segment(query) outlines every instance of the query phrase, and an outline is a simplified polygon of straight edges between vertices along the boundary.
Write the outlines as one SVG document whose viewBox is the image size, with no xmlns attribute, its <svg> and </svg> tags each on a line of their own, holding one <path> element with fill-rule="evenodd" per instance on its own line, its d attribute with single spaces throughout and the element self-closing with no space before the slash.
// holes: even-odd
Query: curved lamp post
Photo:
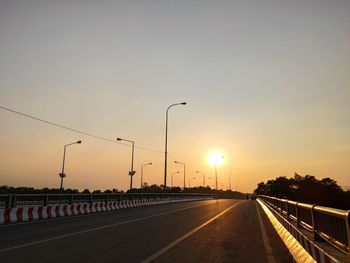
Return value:
<svg viewBox="0 0 350 263">
<path fill-rule="evenodd" d="M 184 188 L 185 190 L 185 186 L 186 174 L 186 167 L 185 163 L 180 162 L 176 161 L 174 161 L 174 163 L 181 164 L 184 166 Z"/>
<path fill-rule="evenodd" d="M 81 144 L 82 141 L 80 140 L 66 145 L 64 147 L 63 158 L 62 169 L 60 174 L 59 172 L 60 179 L 61 177 L 60 191 L 62 191 L 63 187 L 63 180 L 65 176 L 66 178 L 65 172 L 64 174 L 65 162 L 66 147 L 74 144 Z"/>
<path fill-rule="evenodd" d="M 132 154 L 131 165 L 131 169 L 128 174 L 130 177 L 130 190 L 132 189 L 133 175 L 137 172 L 133 170 L 134 156 L 134 141 L 129 140 L 120 138 L 117 138 L 117 141 L 124 141 L 132 143 Z"/>
<path fill-rule="evenodd" d="M 143 167 L 148 165 L 152 165 L 151 161 L 150 163 L 145 164 L 141 165 L 141 183 L 140 187 L 142 190 L 143 186 Z"/>
<path fill-rule="evenodd" d="M 179 105 L 184 105 L 188 104 L 185 102 L 181 102 L 183 103 L 176 103 L 169 106 L 168 107 L 166 111 L 166 121 L 165 138 L 165 153 L 164 170 L 164 191 L 166 191 L 167 175 L 167 141 L 168 123 L 168 112 L 171 107 Z"/>
</svg>

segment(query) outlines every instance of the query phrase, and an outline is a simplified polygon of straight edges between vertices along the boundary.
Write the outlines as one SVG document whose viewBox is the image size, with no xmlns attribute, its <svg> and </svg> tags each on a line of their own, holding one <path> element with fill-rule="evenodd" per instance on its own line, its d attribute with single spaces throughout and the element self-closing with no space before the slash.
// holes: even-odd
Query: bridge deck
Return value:
<svg viewBox="0 0 350 263">
<path fill-rule="evenodd" d="M 262 232 L 255 202 L 248 200 L 211 200 L 140 208 L 82 216 L 16 225 L 7 225 L 0 226 L 0 257 L 2 262 L 148 262 L 274 262 L 290 262 L 291 259 L 286 248 L 269 222 L 264 213 L 260 213 L 265 230 Z"/>
</svg>

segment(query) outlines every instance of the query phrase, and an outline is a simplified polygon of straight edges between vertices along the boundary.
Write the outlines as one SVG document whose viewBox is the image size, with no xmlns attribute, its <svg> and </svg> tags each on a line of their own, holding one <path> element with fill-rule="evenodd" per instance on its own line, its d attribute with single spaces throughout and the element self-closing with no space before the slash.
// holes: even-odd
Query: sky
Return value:
<svg viewBox="0 0 350 263">
<path fill-rule="evenodd" d="M 142 1 L 68 1 L 0 0 L 0 106 L 111 140 L 106 141 L 53 126 L 0 109 L 0 185 L 59 188 L 64 144 L 79 140 L 83 143 L 67 147 L 64 188 L 128 190 L 131 159 L 131 146 L 113 142 L 119 137 L 135 141 L 134 186 L 140 187 L 141 165 L 152 161 L 152 165 L 144 167 L 144 181 L 150 184 L 162 184 L 164 179 L 165 112 L 168 105 L 185 101 L 187 105 L 174 106 L 169 112 L 168 143 L 168 176 L 174 172 L 174 185 L 183 186 L 183 166 L 173 162 L 178 161 L 186 164 L 186 178 L 191 178 L 191 186 L 202 185 L 202 178 L 195 171 L 205 172 L 207 185 L 213 186 L 214 168 L 208 161 L 208 154 L 214 150 L 221 151 L 225 161 L 217 167 L 219 187 L 228 188 L 230 175 L 232 189 L 244 192 L 252 192 L 260 182 L 280 176 L 292 177 L 294 173 L 315 175 L 318 179 L 330 176 L 343 186 L 350 186 L 350 0 L 299 0 L 183 1 L 157 0 Z"/>
</svg>

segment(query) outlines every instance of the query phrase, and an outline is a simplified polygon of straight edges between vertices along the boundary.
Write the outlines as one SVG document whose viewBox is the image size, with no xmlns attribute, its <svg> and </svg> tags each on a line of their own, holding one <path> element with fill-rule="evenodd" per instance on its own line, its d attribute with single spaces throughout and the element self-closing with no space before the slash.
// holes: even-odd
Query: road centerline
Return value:
<svg viewBox="0 0 350 263">
<path fill-rule="evenodd" d="M 44 239 L 15 246 L 7 248 L 1 249 L 0 248 L 0 253 L 25 247 L 32 246 L 52 241 L 66 238 L 79 235 L 104 229 L 112 227 L 126 224 L 140 221 L 148 219 L 178 212 L 197 207 L 208 205 L 210 205 L 210 204 L 206 203 L 204 204 L 200 204 L 178 209 L 147 216 L 127 220 L 115 223 L 87 229 L 67 234 L 63 235 L 56 236 L 51 238 Z"/>
<path fill-rule="evenodd" d="M 178 244 L 189 237 L 203 228 L 215 220 L 223 215 L 234 207 L 243 202 L 241 201 L 227 208 L 226 209 L 202 224 L 196 227 L 190 231 L 178 238 L 161 249 L 147 258 L 140 262 L 144 263 L 148 263 L 151 262 L 159 257 Z"/>
</svg>

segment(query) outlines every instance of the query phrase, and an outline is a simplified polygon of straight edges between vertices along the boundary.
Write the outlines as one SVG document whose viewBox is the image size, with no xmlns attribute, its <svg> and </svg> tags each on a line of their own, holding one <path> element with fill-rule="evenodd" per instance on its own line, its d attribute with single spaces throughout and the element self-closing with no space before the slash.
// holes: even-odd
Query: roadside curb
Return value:
<svg viewBox="0 0 350 263">
<path fill-rule="evenodd" d="M 272 215 L 276 218 L 283 228 L 291 234 L 298 243 L 298 244 L 302 246 L 305 251 L 317 262 L 328 263 L 339 263 L 341 262 L 331 256 L 307 237 L 298 229 L 292 224 L 282 216 L 275 211 L 267 204 L 262 200 L 258 198 L 258 201 L 261 206 L 261 203 L 266 206 L 266 207 Z M 275 230 L 278 231 L 278 230 L 275 225 L 273 226 L 277 229 Z M 265 209 L 263 208 L 264 212 L 266 213 Z M 293 251 L 291 251 L 292 256 L 293 255 Z"/>
</svg>

